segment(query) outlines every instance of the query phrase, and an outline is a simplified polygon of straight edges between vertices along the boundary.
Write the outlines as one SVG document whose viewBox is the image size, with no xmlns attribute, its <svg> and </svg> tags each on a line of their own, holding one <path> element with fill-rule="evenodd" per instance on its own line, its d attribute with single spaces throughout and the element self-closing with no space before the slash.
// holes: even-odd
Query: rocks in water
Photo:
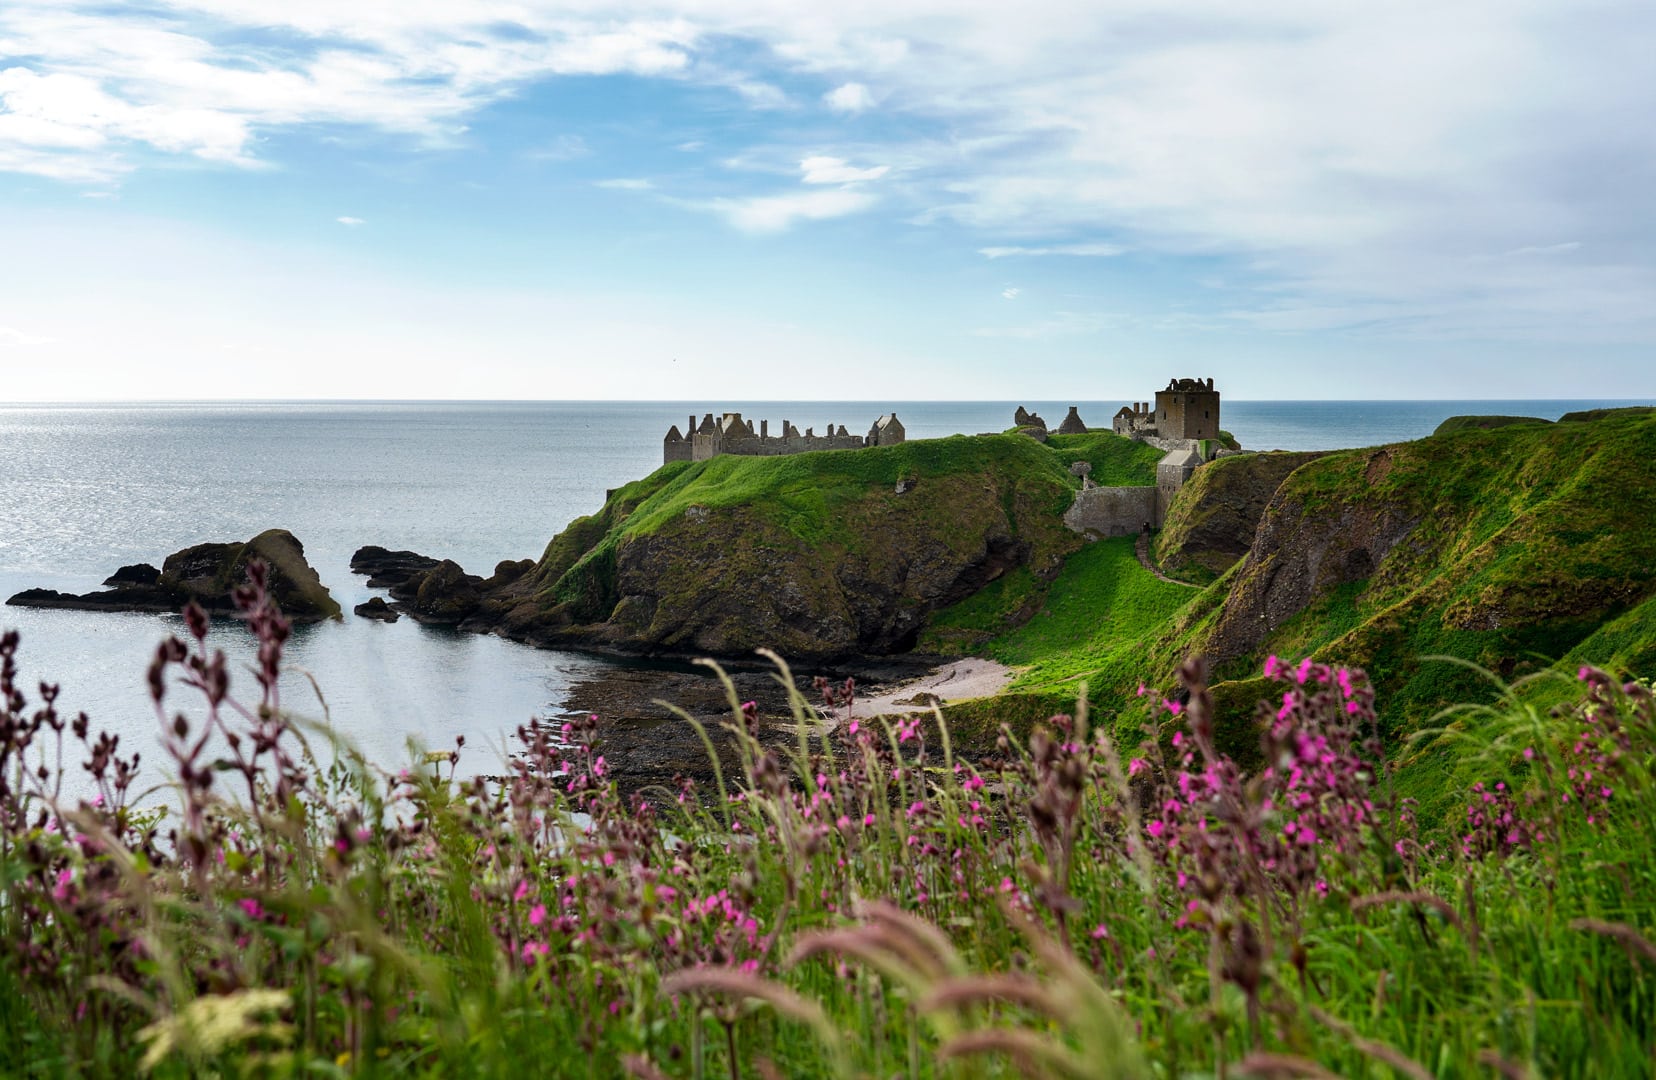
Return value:
<svg viewBox="0 0 1656 1080">
<path fill-rule="evenodd" d="M 125 565 L 107 579 L 108 591 L 76 595 L 41 589 L 24 590 L 6 602 L 18 606 L 108 611 L 143 611 L 175 613 L 192 600 L 210 612 L 227 613 L 236 610 L 230 593 L 246 582 L 246 565 L 259 558 L 269 567 L 268 592 L 287 617 L 299 622 L 341 617 L 341 609 L 305 559 L 302 543 L 287 530 L 273 528 L 244 543 L 204 543 L 169 555 L 159 570 L 148 564 Z"/>
<path fill-rule="evenodd" d="M 356 605 L 353 610 L 356 615 L 363 618 L 391 623 L 399 620 L 401 614 L 381 597 L 372 597 L 366 602 Z"/>
<path fill-rule="evenodd" d="M 421 623 L 457 625 L 476 611 L 482 599 L 484 580 L 468 574 L 453 560 L 444 560 L 421 576 L 411 598 L 406 596 L 408 613 Z M 405 592 L 414 584 L 412 580 L 400 591 Z M 399 597 L 399 590 L 393 589 L 393 595 Z"/>
<path fill-rule="evenodd" d="M 379 602 L 388 613 L 400 611 L 427 625 L 459 625 L 480 612 L 488 595 L 506 588 L 535 568 L 534 560 L 501 560 L 488 579 L 467 573 L 453 560 L 441 560 L 406 550 L 394 551 L 371 545 L 359 548 L 350 561 L 353 572 L 369 575 L 369 586 L 387 588 L 394 603 Z M 376 610 L 371 616 L 361 609 L 357 611 L 366 617 L 386 618 Z"/>
<path fill-rule="evenodd" d="M 376 588 L 386 588 L 394 591 L 406 586 L 413 577 L 424 574 L 439 565 L 439 560 L 405 550 L 393 551 L 374 545 L 368 545 L 357 549 L 350 561 L 351 570 L 355 573 L 368 575 L 368 586 Z"/>
<path fill-rule="evenodd" d="M 102 582 L 103 586 L 118 588 L 136 586 L 153 586 L 158 584 L 161 576 L 161 571 L 152 565 L 144 563 L 121 566 L 117 571 Z"/>
</svg>

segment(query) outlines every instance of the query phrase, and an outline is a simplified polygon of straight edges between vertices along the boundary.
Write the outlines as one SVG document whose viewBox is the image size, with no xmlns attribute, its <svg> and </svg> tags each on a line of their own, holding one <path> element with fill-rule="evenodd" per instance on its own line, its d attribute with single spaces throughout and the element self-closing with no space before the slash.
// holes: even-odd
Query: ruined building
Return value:
<svg viewBox="0 0 1656 1080">
<path fill-rule="evenodd" d="M 1171 379 L 1166 388 L 1156 393 L 1154 403 L 1138 402 L 1122 407 L 1113 418 L 1113 432 L 1151 445 L 1166 452 L 1157 466 L 1155 486 L 1102 487 L 1085 483 L 1064 519 L 1076 531 L 1095 536 L 1119 536 L 1162 526 L 1177 493 L 1206 461 L 1228 451 L 1217 444 L 1220 434 L 1220 397 L 1212 379 Z M 1021 430 L 1044 440 L 1047 434 L 1044 422 L 1020 407 L 1014 419 Z M 1088 431 L 1074 406 L 1057 432 L 1067 434 Z"/>
<path fill-rule="evenodd" d="M 883 414 L 872 425 L 867 435 L 853 435 L 842 425 L 829 424 L 820 436 L 810 427 L 803 432 L 784 418 L 779 435 L 770 435 L 768 420 L 760 420 L 758 429 L 738 412 L 726 412 L 717 420 L 708 412 L 698 425 L 693 414 L 688 419 L 687 434 L 682 434 L 676 425 L 670 428 L 663 441 L 663 464 L 678 461 L 702 461 L 721 454 L 753 456 L 778 456 L 820 450 L 853 449 L 902 443 L 906 439 L 905 429 L 894 413 Z"/>
<path fill-rule="evenodd" d="M 1119 410 L 1113 419 L 1113 430 L 1118 434 L 1130 437 L 1145 437 L 1175 440 L 1218 439 L 1220 429 L 1220 397 L 1212 379 L 1172 379 L 1166 388 L 1157 392 L 1154 403 L 1136 402 Z"/>
</svg>

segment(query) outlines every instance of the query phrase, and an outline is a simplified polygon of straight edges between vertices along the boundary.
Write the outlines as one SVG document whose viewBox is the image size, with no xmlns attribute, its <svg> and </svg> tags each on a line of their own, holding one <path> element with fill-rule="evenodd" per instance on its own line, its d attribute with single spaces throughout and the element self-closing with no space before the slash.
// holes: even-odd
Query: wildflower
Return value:
<svg viewBox="0 0 1656 1080">
<path fill-rule="evenodd" d="M 265 913 L 258 901 L 252 898 L 244 898 L 238 901 L 238 905 L 247 917 L 254 920 L 260 920 L 264 918 Z"/>
<path fill-rule="evenodd" d="M 1284 670 L 1284 665 L 1277 655 L 1273 654 L 1267 658 L 1264 667 L 1264 675 L 1269 678 L 1275 678 L 1281 675 Z"/>
<path fill-rule="evenodd" d="M 1137 776 L 1146 770 L 1147 764 L 1143 759 L 1136 758 L 1129 760 L 1128 769 L 1128 773 L 1129 777 Z"/>
<path fill-rule="evenodd" d="M 73 879 L 72 871 L 66 868 L 59 873 L 56 884 L 52 891 L 52 895 L 55 900 L 62 901 L 67 900 L 69 893 L 69 887 Z"/>
<path fill-rule="evenodd" d="M 544 904 L 537 904 L 532 909 L 529 915 L 529 922 L 531 926 L 539 926 L 546 920 L 547 910 Z"/>
<path fill-rule="evenodd" d="M 549 955 L 549 948 L 546 944 L 539 942 L 524 942 L 521 952 L 522 959 L 526 962 L 532 962 L 536 957 Z"/>
<path fill-rule="evenodd" d="M 1170 699 L 1163 699 L 1163 707 L 1171 714 L 1177 716 L 1182 712 L 1183 706 L 1180 702 Z"/>
</svg>

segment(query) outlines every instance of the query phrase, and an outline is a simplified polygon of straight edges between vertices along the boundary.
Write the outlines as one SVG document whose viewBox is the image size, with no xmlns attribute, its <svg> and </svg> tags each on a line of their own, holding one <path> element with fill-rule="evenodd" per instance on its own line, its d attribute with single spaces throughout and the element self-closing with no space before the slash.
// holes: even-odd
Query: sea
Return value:
<svg viewBox="0 0 1656 1080">
<path fill-rule="evenodd" d="M 1020 403 L 1057 425 L 1073 403 L 1092 426 L 1106 426 L 1121 402 L 1050 402 L 159 402 L 0 405 L 0 599 L 32 586 L 84 593 L 125 563 L 160 563 L 172 551 L 205 541 L 241 541 L 274 526 L 292 531 L 347 615 L 343 621 L 295 627 L 282 689 L 284 707 L 324 723 L 370 760 L 392 770 L 426 749 L 448 749 L 464 737 L 466 772 L 497 772 L 519 724 L 562 716 L 572 687 L 620 663 L 600 656 L 554 651 L 413 623 L 384 624 L 350 616 L 350 608 L 375 594 L 349 568 L 350 555 L 365 543 L 450 559 L 484 576 L 501 560 L 534 557 L 576 517 L 598 511 L 608 490 L 659 467 L 663 434 L 692 415 L 735 409 L 752 419 L 864 431 L 880 413 L 895 411 L 912 439 L 1005 430 Z M 184 629 L 175 615 L 35 610 L 0 606 L 0 628 L 21 631 L 20 682 L 31 697 L 41 680 L 60 686 L 59 709 L 84 712 L 150 763 L 159 759 L 158 717 L 146 690 L 145 669 L 159 641 Z M 1426 436 L 1449 415 L 1494 413 L 1555 418 L 1568 411 L 1649 401 L 1224 401 L 1223 424 L 1247 449 L 1326 449 L 1369 446 Z M 232 690 L 254 700 L 249 633 L 226 620 L 213 633 L 233 662 Z M 168 708 L 189 704 L 175 691 Z"/>
</svg>

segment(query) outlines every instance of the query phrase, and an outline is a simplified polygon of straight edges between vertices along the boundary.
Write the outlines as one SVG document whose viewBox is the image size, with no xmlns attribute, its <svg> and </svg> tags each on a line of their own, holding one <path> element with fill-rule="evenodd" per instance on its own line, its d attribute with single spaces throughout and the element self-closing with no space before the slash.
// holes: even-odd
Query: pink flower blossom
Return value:
<svg viewBox="0 0 1656 1080">
<path fill-rule="evenodd" d="M 531 910 L 529 916 L 529 925 L 538 927 L 545 921 L 547 914 L 547 910 L 544 904 L 537 904 Z"/>
</svg>

